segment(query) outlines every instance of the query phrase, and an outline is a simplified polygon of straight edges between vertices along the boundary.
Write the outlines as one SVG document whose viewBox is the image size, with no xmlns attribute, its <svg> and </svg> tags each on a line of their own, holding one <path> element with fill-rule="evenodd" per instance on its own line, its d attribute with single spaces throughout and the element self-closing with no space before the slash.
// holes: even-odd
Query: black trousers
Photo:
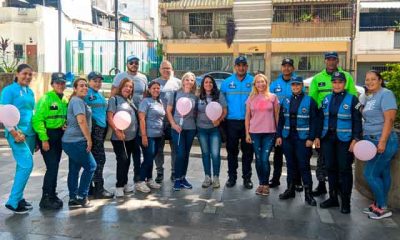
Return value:
<svg viewBox="0 0 400 240">
<path fill-rule="evenodd" d="M 228 174 L 229 178 L 236 180 L 237 178 L 238 159 L 239 149 L 239 141 L 242 153 L 242 179 L 250 179 L 252 174 L 252 170 L 251 165 L 253 158 L 253 148 L 251 144 L 246 143 L 245 136 L 245 120 L 227 120 L 227 128 L 226 130 L 227 134 L 227 138 L 226 147 L 228 155 Z"/>
<path fill-rule="evenodd" d="M 94 173 L 93 177 L 92 182 L 96 184 L 104 184 L 103 171 L 106 160 L 104 145 L 105 137 L 107 130 L 107 128 L 103 128 L 93 123 L 92 126 L 92 131 L 91 135 L 93 144 L 92 149 L 91 151 L 94 157 L 97 164 L 97 167 Z"/>
<path fill-rule="evenodd" d="M 336 134 L 327 134 L 322 140 L 321 144 L 323 156 L 325 161 L 328 172 L 328 176 L 329 190 L 332 191 L 332 190 L 339 191 L 344 195 L 350 195 L 352 190 L 353 182 L 352 165 L 354 158 L 353 153 L 348 151 L 351 141 L 346 142 L 340 141 L 336 136 Z"/>
<path fill-rule="evenodd" d="M 134 151 L 134 143 L 135 139 L 132 140 L 128 141 L 126 141 L 112 140 L 111 142 L 113 146 L 114 152 L 116 156 L 117 164 L 116 168 L 117 172 L 116 176 L 117 180 L 116 187 L 124 187 L 128 182 L 128 173 L 129 171 L 131 158 Z"/>
<path fill-rule="evenodd" d="M 46 165 L 46 170 L 43 181 L 43 185 L 42 189 L 44 194 L 54 195 L 56 192 L 58 172 L 62 153 L 62 141 L 61 141 L 64 131 L 60 128 L 58 129 L 47 129 L 47 134 L 49 138 L 48 143 L 49 141 L 50 149 L 47 151 L 43 151 L 42 144 L 41 140 L 39 142 L 40 150 Z"/>
</svg>

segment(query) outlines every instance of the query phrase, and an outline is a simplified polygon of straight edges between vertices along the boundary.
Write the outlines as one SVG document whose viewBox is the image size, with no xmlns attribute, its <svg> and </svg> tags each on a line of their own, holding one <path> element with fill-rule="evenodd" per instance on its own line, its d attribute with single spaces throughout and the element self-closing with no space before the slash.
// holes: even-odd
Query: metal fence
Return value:
<svg viewBox="0 0 400 240">
<path fill-rule="evenodd" d="M 115 42 L 112 40 L 71 40 L 66 42 L 66 71 L 79 75 L 87 74 L 92 71 L 97 71 L 103 74 L 106 82 L 110 82 L 114 75 L 115 65 Z M 121 71 L 126 71 L 126 58 L 130 55 L 136 55 L 141 61 L 139 71 L 147 75 L 148 79 L 152 79 L 157 77 L 160 63 L 162 59 L 162 45 L 156 40 L 121 40 L 118 45 L 119 49 L 118 60 L 119 64 L 117 68 Z"/>
</svg>

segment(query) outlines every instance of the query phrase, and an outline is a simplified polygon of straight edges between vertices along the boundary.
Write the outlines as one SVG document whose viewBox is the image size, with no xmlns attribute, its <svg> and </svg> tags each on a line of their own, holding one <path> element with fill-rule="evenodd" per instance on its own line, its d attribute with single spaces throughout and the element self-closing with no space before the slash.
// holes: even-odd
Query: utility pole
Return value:
<svg viewBox="0 0 400 240">
<path fill-rule="evenodd" d="M 119 57 L 118 44 L 119 39 L 118 36 L 119 27 L 118 10 L 118 0 L 114 0 L 115 20 L 115 68 L 117 72 L 118 66 L 118 55 Z"/>
<path fill-rule="evenodd" d="M 353 52 L 355 35 L 357 27 L 356 25 L 357 21 L 357 2 L 356 0 L 352 0 L 351 2 L 352 18 L 351 27 L 350 46 L 350 65 L 349 72 L 352 73 L 353 73 L 354 69 L 354 65 Z"/>
<path fill-rule="evenodd" d="M 61 72 L 62 72 L 62 31 L 61 27 L 62 27 L 61 21 L 62 21 L 61 15 L 62 11 L 61 7 L 61 0 L 58 0 L 58 71 Z"/>
</svg>

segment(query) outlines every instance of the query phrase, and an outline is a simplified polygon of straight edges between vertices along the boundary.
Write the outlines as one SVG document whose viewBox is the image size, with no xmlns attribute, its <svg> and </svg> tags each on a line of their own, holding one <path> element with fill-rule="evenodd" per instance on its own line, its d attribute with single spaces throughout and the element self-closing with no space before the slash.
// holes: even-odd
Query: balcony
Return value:
<svg viewBox="0 0 400 240">
<path fill-rule="evenodd" d="M 0 8 L 0 23 L 11 22 L 31 23 L 37 21 L 38 19 L 37 9 L 35 8 L 23 8 L 3 7 L 5 8 Z"/>
</svg>

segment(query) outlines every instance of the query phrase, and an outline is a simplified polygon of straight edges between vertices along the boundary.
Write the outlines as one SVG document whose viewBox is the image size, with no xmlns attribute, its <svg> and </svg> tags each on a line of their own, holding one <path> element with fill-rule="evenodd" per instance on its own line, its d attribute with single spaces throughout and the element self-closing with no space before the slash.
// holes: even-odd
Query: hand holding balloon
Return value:
<svg viewBox="0 0 400 240">
<path fill-rule="evenodd" d="M 356 158 L 362 161 L 368 161 L 374 158 L 377 152 L 377 149 L 375 145 L 371 142 L 366 140 L 360 140 L 362 141 L 358 141 L 354 146 L 354 154 Z"/>
</svg>

